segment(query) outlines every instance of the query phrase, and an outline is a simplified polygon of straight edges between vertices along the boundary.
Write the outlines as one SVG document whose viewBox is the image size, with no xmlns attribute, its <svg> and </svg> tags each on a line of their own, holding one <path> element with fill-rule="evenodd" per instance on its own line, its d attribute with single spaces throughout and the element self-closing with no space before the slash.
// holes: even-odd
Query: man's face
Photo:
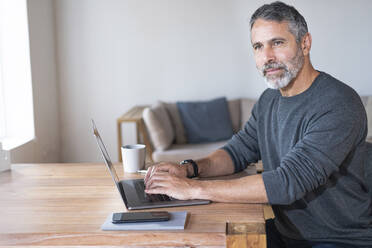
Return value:
<svg viewBox="0 0 372 248">
<path fill-rule="evenodd" d="M 304 56 L 301 47 L 297 43 L 294 35 L 289 31 L 287 22 L 266 21 L 262 19 L 258 19 L 253 26 L 251 32 L 251 39 L 257 68 L 264 78 L 269 87 L 275 89 L 280 89 L 286 87 L 297 75 L 303 66 L 304 62 Z"/>
</svg>

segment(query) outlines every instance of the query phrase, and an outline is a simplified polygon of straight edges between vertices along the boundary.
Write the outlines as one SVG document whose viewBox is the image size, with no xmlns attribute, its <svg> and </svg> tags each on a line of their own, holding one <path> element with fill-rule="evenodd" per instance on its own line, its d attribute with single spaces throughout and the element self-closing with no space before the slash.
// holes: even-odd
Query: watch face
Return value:
<svg viewBox="0 0 372 248">
<path fill-rule="evenodd" d="M 184 164 L 191 163 L 192 160 L 186 159 L 188 160 L 184 160 L 180 162 L 180 164 Z"/>
</svg>

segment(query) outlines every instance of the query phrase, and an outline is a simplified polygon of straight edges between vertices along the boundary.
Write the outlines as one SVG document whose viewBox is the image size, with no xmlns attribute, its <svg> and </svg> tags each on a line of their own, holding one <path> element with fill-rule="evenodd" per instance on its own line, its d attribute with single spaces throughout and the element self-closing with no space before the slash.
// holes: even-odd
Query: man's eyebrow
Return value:
<svg viewBox="0 0 372 248">
<path fill-rule="evenodd" d="M 286 41 L 286 39 L 281 37 L 275 37 L 270 40 L 271 42 L 276 41 Z"/>
<path fill-rule="evenodd" d="M 254 46 L 262 44 L 261 42 L 254 42 L 253 44 L 252 42 L 252 47 L 254 47 Z"/>
</svg>

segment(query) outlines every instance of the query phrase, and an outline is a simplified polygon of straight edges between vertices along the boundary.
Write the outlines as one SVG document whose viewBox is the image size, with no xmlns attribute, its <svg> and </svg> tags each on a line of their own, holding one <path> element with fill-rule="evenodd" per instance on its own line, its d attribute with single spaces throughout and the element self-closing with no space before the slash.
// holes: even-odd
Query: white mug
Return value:
<svg viewBox="0 0 372 248">
<path fill-rule="evenodd" d="M 142 144 L 135 144 L 133 145 L 126 145 L 121 147 L 121 150 L 123 165 L 124 172 L 131 173 L 137 172 L 139 170 L 143 169 L 145 165 L 145 159 L 146 155 L 145 150 L 146 152 L 146 146 Z"/>
</svg>

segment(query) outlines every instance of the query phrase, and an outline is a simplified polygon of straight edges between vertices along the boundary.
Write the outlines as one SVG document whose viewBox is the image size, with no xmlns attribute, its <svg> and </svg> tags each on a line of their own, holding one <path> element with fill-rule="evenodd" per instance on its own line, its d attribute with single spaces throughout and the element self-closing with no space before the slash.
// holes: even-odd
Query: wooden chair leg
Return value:
<svg viewBox="0 0 372 248">
<path fill-rule="evenodd" d="M 226 248 L 249 248 L 251 247 L 266 248 L 266 243 L 265 224 L 259 223 L 227 223 L 226 230 Z"/>
</svg>

